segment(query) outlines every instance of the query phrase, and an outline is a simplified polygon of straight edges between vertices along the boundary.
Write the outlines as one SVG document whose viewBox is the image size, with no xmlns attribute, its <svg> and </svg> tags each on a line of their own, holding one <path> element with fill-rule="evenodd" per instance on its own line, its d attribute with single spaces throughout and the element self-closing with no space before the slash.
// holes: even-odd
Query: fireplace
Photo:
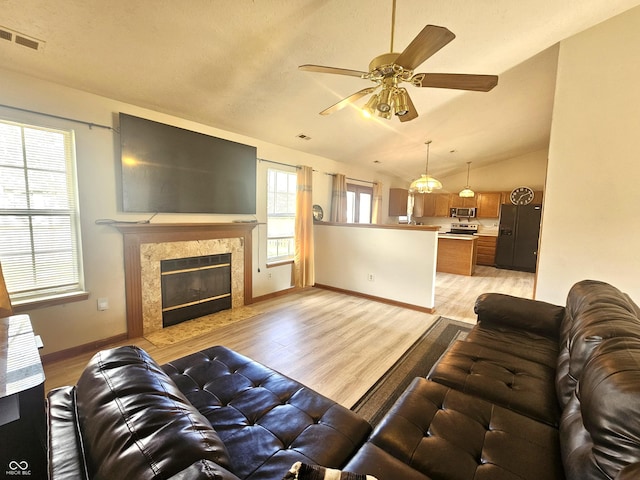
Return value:
<svg viewBox="0 0 640 480">
<path fill-rule="evenodd" d="M 116 224 L 115 226 L 124 236 L 125 281 L 127 310 L 127 334 L 129 338 L 137 338 L 163 328 L 161 282 L 161 262 L 167 260 L 225 254 L 230 254 L 231 288 L 231 309 L 236 308 L 253 302 L 252 291 L 252 237 L 251 232 L 257 223 L 238 222 L 238 223 L 204 224 Z"/>
<path fill-rule="evenodd" d="M 165 260 L 161 260 L 161 270 L 162 322 L 163 328 L 220 311 L 231 308 L 232 304 L 231 281 L 231 253 Z"/>
</svg>

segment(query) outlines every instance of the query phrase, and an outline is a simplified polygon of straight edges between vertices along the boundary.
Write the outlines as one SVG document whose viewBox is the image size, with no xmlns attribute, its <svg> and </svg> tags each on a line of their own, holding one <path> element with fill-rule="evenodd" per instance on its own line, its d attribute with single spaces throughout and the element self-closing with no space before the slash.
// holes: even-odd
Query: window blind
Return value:
<svg viewBox="0 0 640 480">
<path fill-rule="evenodd" d="M 0 121 L 0 258 L 7 286 L 12 302 L 17 303 L 75 292 L 83 290 L 75 174 L 74 132 L 16 123 Z"/>
</svg>

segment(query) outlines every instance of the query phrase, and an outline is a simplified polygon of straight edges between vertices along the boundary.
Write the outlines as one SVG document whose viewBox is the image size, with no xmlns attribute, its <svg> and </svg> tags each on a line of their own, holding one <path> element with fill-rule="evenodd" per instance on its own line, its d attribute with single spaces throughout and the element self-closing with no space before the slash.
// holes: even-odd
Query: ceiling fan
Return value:
<svg viewBox="0 0 640 480">
<path fill-rule="evenodd" d="M 417 111 L 407 91 L 401 84 L 406 82 L 418 87 L 443 88 L 487 92 L 497 85 L 499 78 L 495 75 L 455 74 L 441 73 L 413 73 L 415 69 L 455 38 L 454 34 L 445 27 L 430 25 L 426 25 L 401 54 L 393 52 L 395 22 L 396 0 L 393 0 L 391 32 L 391 43 L 390 52 L 375 57 L 370 63 L 368 72 L 309 64 L 299 66 L 299 70 L 353 76 L 373 81 L 376 85 L 361 90 L 343 99 L 319 113 L 323 115 L 328 115 L 341 109 L 367 95 L 373 94 L 362 110 L 363 114 L 368 117 L 375 114 L 389 120 L 394 113 L 402 123 L 418 118 Z"/>
</svg>

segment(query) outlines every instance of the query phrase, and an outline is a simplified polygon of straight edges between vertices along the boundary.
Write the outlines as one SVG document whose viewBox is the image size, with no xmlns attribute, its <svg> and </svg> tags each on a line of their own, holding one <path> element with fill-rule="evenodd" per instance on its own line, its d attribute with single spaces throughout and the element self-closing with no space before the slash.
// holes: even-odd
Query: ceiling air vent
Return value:
<svg viewBox="0 0 640 480">
<path fill-rule="evenodd" d="M 13 43 L 38 51 L 42 50 L 44 48 L 45 42 L 23 34 L 12 30 L 5 27 L 0 26 L 0 39 L 7 40 Z"/>
<path fill-rule="evenodd" d="M 13 33 L 1 27 L 0 28 L 0 39 L 11 41 L 13 40 Z"/>
<path fill-rule="evenodd" d="M 310 137 L 303 133 L 301 133 L 295 136 L 298 138 L 304 140 L 311 140 L 311 137 Z"/>
</svg>

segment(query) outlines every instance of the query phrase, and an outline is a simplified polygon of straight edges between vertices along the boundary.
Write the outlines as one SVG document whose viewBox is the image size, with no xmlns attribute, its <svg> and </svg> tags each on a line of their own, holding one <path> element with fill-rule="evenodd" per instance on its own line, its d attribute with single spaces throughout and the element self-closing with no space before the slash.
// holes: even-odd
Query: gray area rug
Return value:
<svg viewBox="0 0 640 480">
<path fill-rule="evenodd" d="M 459 339 L 464 339 L 472 326 L 468 323 L 440 317 L 436 321 L 364 395 L 350 408 L 375 426 L 416 376 L 426 377 L 431 368 L 452 343 Z"/>
</svg>

